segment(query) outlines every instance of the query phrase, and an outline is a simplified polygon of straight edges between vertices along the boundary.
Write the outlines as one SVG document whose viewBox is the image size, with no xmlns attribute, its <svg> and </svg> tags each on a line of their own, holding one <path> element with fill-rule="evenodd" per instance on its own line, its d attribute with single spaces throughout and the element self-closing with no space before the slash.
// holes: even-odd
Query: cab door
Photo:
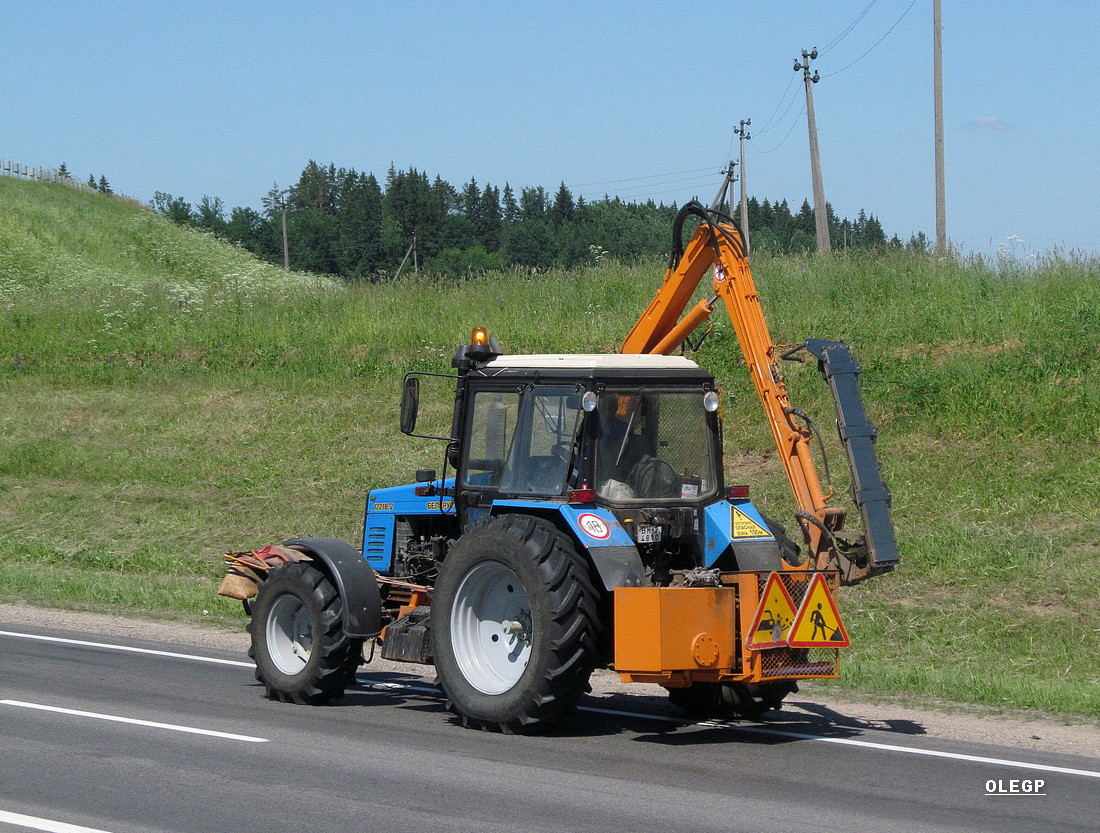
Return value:
<svg viewBox="0 0 1100 833">
<path fill-rule="evenodd" d="M 458 484 L 461 495 L 460 510 L 466 523 L 473 523 L 484 517 L 498 497 L 530 499 L 553 499 L 564 495 L 576 456 L 577 435 L 582 422 L 581 391 L 577 385 L 544 385 L 528 384 L 520 388 L 480 388 L 471 393 L 463 447 L 466 453 L 460 465 Z"/>
</svg>

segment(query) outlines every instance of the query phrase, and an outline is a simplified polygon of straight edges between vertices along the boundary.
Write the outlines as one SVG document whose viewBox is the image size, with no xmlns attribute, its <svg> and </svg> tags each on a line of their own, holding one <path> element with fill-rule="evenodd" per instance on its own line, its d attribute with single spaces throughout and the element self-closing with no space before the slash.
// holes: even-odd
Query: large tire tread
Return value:
<svg viewBox="0 0 1100 833">
<path fill-rule="evenodd" d="M 528 588 L 528 594 L 545 593 L 549 609 L 546 636 L 540 647 L 532 649 L 531 661 L 523 677 L 503 695 L 483 695 L 468 685 L 452 659 L 437 650 L 436 660 L 439 680 L 449 708 L 457 714 L 464 727 L 499 730 L 506 733 L 523 732 L 551 724 L 573 710 L 580 697 L 589 690 L 589 679 L 594 667 L 601 627 L 597 609 L 598 593 L 586 561 L 577 552 L 571 540 L 546 521 L 523 515 L 508 515 L 492 518 L 470 531 L 451 549 L 447 560 L 457 566 L 476 563 L 475 554 L 495 552 L 505 540 L 513 543 L 513 555 L 532 560 L 538 586 Z M 438 615 L 432 621 L 437 648 L 450 648 L 447 619 L 453 599 L 447 597 L 462 576 L 442 576 L 433 609 Z"/>
<path fill-rule="evenodd" d="M 247 629 L 251 636 L 249 655 L 256 663 L 255 678 L 263 684 L 268 698 L 283 702 L 310 705 L 320 705 L 340 697 L 353 682 L 361 660 L 362 642 L 348 637 L 344 631 L 342 600 L 329 578 L 310 562 L 293 562 L 272 570 L 260 585 L 258 594 L 252 606 L 253 614 Z M 266 655 L 266 616 L 277 597 L 286 593 L 295 594 L 315 611 L 318 628 L 314 633 L 311 660 L 302 672 L 289 676 L 278 670 Z"/>
</svg>

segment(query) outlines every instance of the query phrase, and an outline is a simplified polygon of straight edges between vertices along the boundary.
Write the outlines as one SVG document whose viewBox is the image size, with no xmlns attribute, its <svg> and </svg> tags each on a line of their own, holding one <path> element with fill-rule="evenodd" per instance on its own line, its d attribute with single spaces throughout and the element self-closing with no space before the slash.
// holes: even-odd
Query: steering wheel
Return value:
<svg viewBox="0 0 1100 833">
<path fill-rule="evenodd" d="M 560 461 L 568 464 L 573 455 L 574 443 L 560 442 L 554 445 L 551 450 L 551 455 Z"/>
<path fill-rule="evenodd" d="M 649 457 L 638 465 L 632 478 L 638 496 L 655 498 L 664 497 L 679 497 L 676 493 L 680 479 L 675 469 L 667 462 L 655 457 Z"/>
</svg>

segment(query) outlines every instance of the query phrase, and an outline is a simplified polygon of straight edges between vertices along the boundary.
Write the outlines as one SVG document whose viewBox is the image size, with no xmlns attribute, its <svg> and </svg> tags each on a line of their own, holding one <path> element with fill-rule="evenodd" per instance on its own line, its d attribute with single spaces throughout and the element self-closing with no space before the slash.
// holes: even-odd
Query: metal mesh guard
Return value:
<svg viewBox="0 0 1100 833">
<path fill-rule="evenodd" d="M 761 650 L 761 675 L 765 678 L 798 677 L 827 677 L 838 676 L 839 649 L 834 648 L 801 648 L 780 647 Z M 811 572 L 780 572 L 779 576 L 797 608 L 801 605 L 815 574 Z M 827 571 L 824 575 L 830 592 L 835 601 L 839 584 L 838 573 Z M 758 593 L 762 597 L 770 574 L 764 572 L 758 576 Z"/>
</svg>

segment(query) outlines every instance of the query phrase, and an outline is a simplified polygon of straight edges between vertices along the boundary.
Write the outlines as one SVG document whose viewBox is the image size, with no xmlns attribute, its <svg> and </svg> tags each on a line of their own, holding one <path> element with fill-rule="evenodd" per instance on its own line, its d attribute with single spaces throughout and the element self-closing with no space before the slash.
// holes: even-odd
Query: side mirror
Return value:
<svg viewBox="0 0 1100 833">
<path fill-rule="evenodd" d="M 409 436 L 415 431 L 419 406 L 419 379 L 414 376 L 407 376 L 404 381 L 400 415 L 400 430 Z"/>
</svg>

